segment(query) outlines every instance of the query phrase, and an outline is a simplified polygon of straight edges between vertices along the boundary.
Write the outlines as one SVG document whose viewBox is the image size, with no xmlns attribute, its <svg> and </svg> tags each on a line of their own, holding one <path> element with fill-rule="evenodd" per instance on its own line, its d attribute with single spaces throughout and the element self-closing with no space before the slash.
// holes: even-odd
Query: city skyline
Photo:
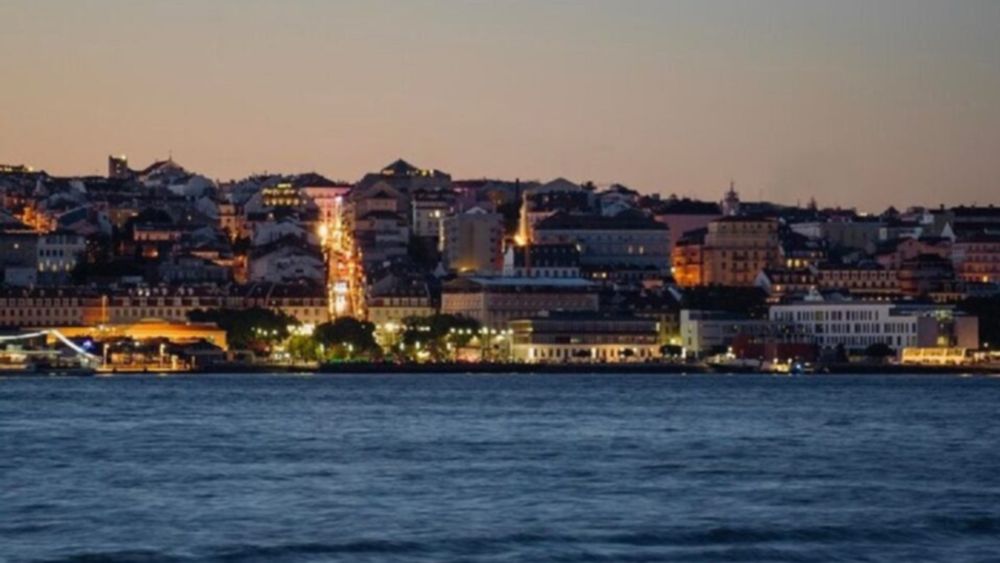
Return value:
<svg viewBox="0 0 1000 563">
<path fill-rule="evenodd" d="M 27 164 L 61 175 L 100 173 L 107 153 L 126 153 L 136 165 L 171 155 L 190 169 L 223 180 L 265 171 L 294 173 L 312 170 L 350 182 L 398 157 L 460 176 L 619 182 L 643 192 L 716 199 L 733 178 L 745 198 L 851 207 L 877 211 L 891 204 L 991 203 L 1000 164 L 993 156 L 1000 145 L 1000 80 L 995 71 L 1000 59 L 992 34 L 1000 18 L 1000 5 L 984 2 L 790 3 L 715 5 L 632 2 L 627 10 L 596 2 L 565 4 L 386 3 L 215 3 L 211 5 L 97 2 L 7 3 L 0 7 L 0 18 L 15 23 L 0 42 L 0 71 L 6 79 L 0 103 L 15 110 L 0 116 L 0 161 Z"/>
</svg>

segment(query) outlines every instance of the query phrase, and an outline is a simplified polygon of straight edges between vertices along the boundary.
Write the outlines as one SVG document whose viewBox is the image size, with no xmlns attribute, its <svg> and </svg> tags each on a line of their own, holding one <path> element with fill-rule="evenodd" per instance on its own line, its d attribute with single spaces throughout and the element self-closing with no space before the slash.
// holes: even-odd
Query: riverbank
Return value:
<svg viewBox="0 0 1000 563">
<path fill-rule="evenodd" d="M 508 374 L 512 373 L 535 374 L 709 374 L 763 374 L 790 375 L 768 371 L 729 370 L 718 366 L 712 367 L 702 364 L 641 363 L 607 364 L 526 364 L 504 363 L 417 363 L 338 362 L 320 365 L 219 363 L 190 370 L 126 369 L 55 369 L 14 371 L 8 370 L 0 372 L 0 376 L 37 376 L 42 375 L 73 376 L 145 374 L 157 375 L 170 374 L 255 374 L 278 373 L 358 374 Z M 1000 365 L 935 366 L 886 364 L 845 364 L 818 365 L 813 373 L 822 374 L 865 375 L 869 374 L 890 375 L 967 375 L 1000 375 Z"/>
<path fill-rule="evenodd" d="M 444 373 L 476 373 L 489 374 L 512 373 L 565 374 L 684 374 L 735 373 L 726 370 L 712 369 L 702 364 L 640 363 L 606 364 L 528 364 L 506 363 L 398 363 L 338 362 L 316 366 L 231 364 L 215 364 L 195 371 L 202 373 L 287 373 L 306 372 L 330 374 L 421 374 Z M 886 364 L 829 364 L 817 367 L 816 373 L 829 374 L 870 374 L 875 373 L 887 375 L 942 374 L 1000 374 L 1000 365 L 936 366 Z M 752 373 L 774 373 L 765 371 Z"/>
<path fill-rule="evenodd" d="M 198 373 L 259 373 L 278 372 L 282 373 L 311 372 L 333 374 L 374 374 L 467 373 L 549 373 L 554 374 L 605 373 L 692 374 L 708 372 L 705 366 L 697 364 L 642 363 L 622 364 L 527 364 L 505 363 L 393 363 L 371 362 L 337 362 L 310 367 L 304 366 L 232 364 L 215 364 L 198 369 Z"/>
</svg>

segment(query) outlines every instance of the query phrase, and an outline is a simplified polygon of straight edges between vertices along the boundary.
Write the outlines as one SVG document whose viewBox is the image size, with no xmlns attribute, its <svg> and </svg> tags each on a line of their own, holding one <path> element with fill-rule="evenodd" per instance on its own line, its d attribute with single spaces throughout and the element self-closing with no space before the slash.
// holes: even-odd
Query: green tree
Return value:
<svg viewBox="0 0 1000 563">
<path fill-rule="evenodd" d="M 479 335 L 481 327 L 476 320 L 465 317 L 447 314 L 436 314 L 431 316 L 419 317 L 411 317 L 404 320 L 404 330 L 402 336 L 402 342 L 406 350 L 413 356 L 419 350 L 426 350 L 434 361 L 450 360 L 454 349 L 466 346 Z"/>
<path fill-rule="evenodd" d="M 296 360 L 301 361 L 312 362 L 319 359 L 319 344 L 313 336 L 303 335 L 292 335 L 289 339 L 286 345 L 288 353 Z"/>
<path fill-rule="evenodd" d="M 225 309 L 193 310 L 188 316 L 192 322 L 211 322 L 226 331 L 227 339 L 230 347 L 236 349 L 253 349 L 257 351 L 269 351 L 271 346 L 288 338 L 289 334 L 288 327 L 300 324 L 296 318 L 278 311 L 256 307 L 247 309 Z"/>
</svg>

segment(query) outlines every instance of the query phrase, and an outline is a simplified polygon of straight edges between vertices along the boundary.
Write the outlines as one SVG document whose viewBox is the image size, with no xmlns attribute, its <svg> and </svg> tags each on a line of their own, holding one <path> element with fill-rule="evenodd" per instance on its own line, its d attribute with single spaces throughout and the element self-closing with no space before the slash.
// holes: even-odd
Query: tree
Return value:
<svg viewBox="0 0 1000 563">
<path fill-rule="evenodd" d="M 286 346 L 289 354 L 296 360 L 309 362 L 316 361 L 319 357 L 319 345 L 313 336 L 301 335 L 294 335 L 290 337 Z"/>
<path fill-rule="evenodd" d="M 226 331 L 229 347 L 237 349 L 253 349 L 259 351 L 269 351 L 271 346 L 288 338 L 289 334 L 288 327 L 300 324 L 296 318 L 278 311 L 255 307 L 247 309 L 215 309 L 191 311 L 188 316 L 192 322 L 211 322 Z"/>
<path fill-rule="evenodd" d="M 323 347 L 325 357 L 335 359 L 352 359 L 360 357 L 376 358 L 381 357 L 381 349 L 377 343 L 374 336 L 375 327 L 373 323 L 358 320 L 352 317 L 340 317 L 331 322 L 318 325 L 313 334 L 314 340 Z"/>
<path fill-rule="evenodd" d="M 440 361 L 446 359 L 450 359 L 452 350 L 469 345 L 473 338 L 480 336 L 481 329 L 480 325 L 476 320 L 465 317 L 447 314 L 436 314 L 431 316 L 421 317 L 410 317 L 404 320 L 404 330 L 402 336 L 402 342 L 405 348 L 415 353 L 419 349 L 427 351 L 433 360 Z"/>
<path fill-rule="evenodd" d="M 883 362 L 888 358 L 895 355 L 895 351 L 887 344 L 883 342 L 878 342 L 870 345 L 866 348 L 864 353 L 865 357 L 872 361 Z"/>
</svg>

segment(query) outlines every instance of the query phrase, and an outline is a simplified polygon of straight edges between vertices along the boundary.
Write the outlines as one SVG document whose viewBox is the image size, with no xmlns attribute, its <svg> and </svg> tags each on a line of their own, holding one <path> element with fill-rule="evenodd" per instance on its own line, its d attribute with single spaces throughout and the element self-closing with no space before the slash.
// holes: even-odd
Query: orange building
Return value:
<svg viewBox="0 0 1000 563">
<path fill-rule="evenodd" d="M 672 272 L 676 285 L 683 287 L 687 287 L 703 285 L 704 281 L 704 273 L 703 250 L 704 240 L 707 229 L 701 228 L 687 232 L 674 243 L 671 253 L 672 267 Z"/>
<path fill-rule="evenodd" d="M 702 284 L 707 285 L 740 286 L 753 286 L 758 273 L 765 268 L 781 266 L 781 252 L 778 234 L 778 221 L 770 218 L 738 217 L 723 217 L 708 224 L 702 248 Z"/>
</svg>

